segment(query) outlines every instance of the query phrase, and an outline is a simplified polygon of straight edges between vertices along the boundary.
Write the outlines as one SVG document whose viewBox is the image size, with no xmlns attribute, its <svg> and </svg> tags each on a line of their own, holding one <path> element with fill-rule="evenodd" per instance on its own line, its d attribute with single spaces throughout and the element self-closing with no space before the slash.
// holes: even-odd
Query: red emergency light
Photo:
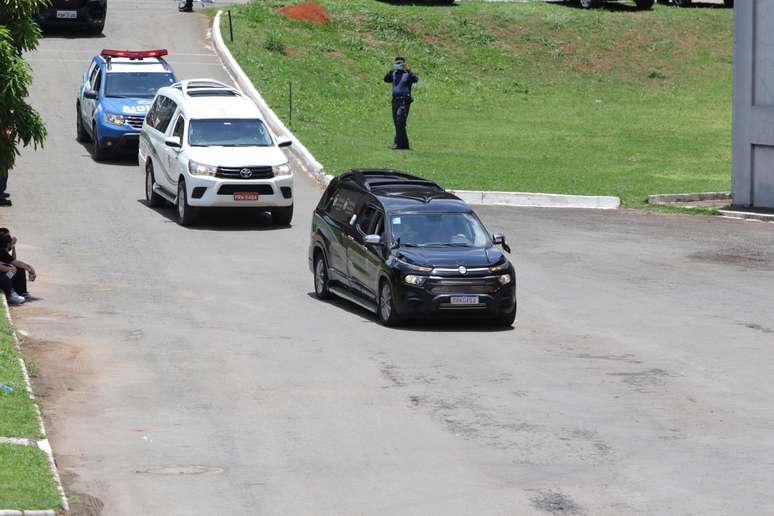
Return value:
<svg viewBox="0 0 774 516">
<path fill-rule="evenodd" d="M 103 49 L 100 54 L 106 57 L 120 57 L 134 59 L 138 59 L 158 57 L 162 57 L 168 55 L 168 51 L 165 49 L 161 49 L 142 51 L 118 50 Z"/>
</svg>

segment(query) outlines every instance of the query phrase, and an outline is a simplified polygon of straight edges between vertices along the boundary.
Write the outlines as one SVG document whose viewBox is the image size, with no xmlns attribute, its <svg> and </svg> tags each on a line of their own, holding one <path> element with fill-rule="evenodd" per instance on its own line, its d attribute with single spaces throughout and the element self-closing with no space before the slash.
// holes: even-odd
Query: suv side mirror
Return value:
<svg viewBox="0 0 774 516">
<path fill-rule="evenodd" d="M 95 90 L 89 89 L 84 92 L 84 98 L 89 99 L 97 99 L 97 93 Z"/>
<path fill-rule="evenodd" d="M 176 136 L 172 136 L 165 139 L 165 145 L 169 147 L 175 148 L 179 148 L 181 147 L 181 143 L 180 138 Z"/>
<path fill-rule="evenodd" d="M 292 140 L 288 138 L 284 137 L 278 137 L 277 139 L 277 143 L 278 147 L 288 147 L 292 145 Z"/>
<path fill-rule="evenodd" d="M 368 234 L 370 235 L 365 235 L 363 239 L 364 244 L 369 245 L 381 245 L 382 241 L 381 236 L 377 234 Z"/>
<path fill-rule="evenodd" d="M 491 236 L 495 245 L 500 245 L 506 252 L 510 253 L 512 251 L 511 250 L 506 241 L 506 239 L 504 235 L 499 233 L 496 233 Z"/>
</svg>

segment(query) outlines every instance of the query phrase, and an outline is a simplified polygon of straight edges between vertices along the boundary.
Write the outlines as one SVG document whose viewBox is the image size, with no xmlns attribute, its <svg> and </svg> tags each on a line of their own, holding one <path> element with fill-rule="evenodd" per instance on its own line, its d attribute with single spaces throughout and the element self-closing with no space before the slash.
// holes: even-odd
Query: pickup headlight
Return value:
<svg viewBox="0 0 774 516">
<path fill-rule="evenodd" d="M 409 275 L 404 276 L 404 282 L 410 285 L 417 286 L 422 286 L 428 278 L 426 276 L 414 275 Z"/>
<path fill-rule="evenodd" d="M 509 266 L 509 262 L 508 261 L 504 261 L 503 263 L 493 266 L 489 267 L 490 272 L 495 273 L 503 272 L 508 270 Z"/>
<path fill-rule="evenodd" d="M 124 116 L 119 114 L 109 113 L 105 113 L 104 115 L 107 122 L 114 125 L 120 126 L 126 123 Z"/>
<path fill-rule="evenodd" d="M 510 274 L 503 274 L 498 277 L 499 283 L 504 286 L 509 284 L 512 282 L 512 278 Z"/>
<path fill-rule="evenodd" d="M 285 164 L 272 167 L 272 171 L 274 176 L 284 176 L 291 175 L 291 170 L 289 164 Z"/>
<path fill-rule="evenodd" d="M 432 267 L 420 266 L 412 264 L 406 261 L 399 258 L 396 258 L 397 261 L 410 269 L 410 270 L 427 273 L 432 272 L 433 268 Z"/>
<path fill-rule="evenodd" d="M 189 160 L 189 172 L 193 175 L 200 175 L 215 176 L 217 172 L 217 167 L 215 166 L 198 163 L 192 160 Z"/>
</svg>

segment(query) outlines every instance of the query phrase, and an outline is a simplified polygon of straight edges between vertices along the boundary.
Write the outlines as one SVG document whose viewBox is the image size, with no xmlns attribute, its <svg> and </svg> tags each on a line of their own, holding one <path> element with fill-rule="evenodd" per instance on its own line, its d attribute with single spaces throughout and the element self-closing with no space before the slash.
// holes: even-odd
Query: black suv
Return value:
<svg viewBox="0 0 774 516">
<path fill-rule="evenodd" d="M 69 27 L 73 26 L 84 27 L 90 32 L 97 34 L 103 33 L 107 10 L 107 0 L 52 0 L 47 7 L 41 8 L 35 20 L 44 28 Z"/>
<path fill-rule="evenodd" d="M 324 299 L 334 294 L 375 312 L 384 325 L 395 325 L 405 318 L 450 315 L 457 317 L 464 315 L 491 319 L 501 325 L 512 326 L 516 313 L 516 280 L 514 267 L 494 244 L 499 244 L 510 253 L 503 235 L 489 235 L 471 207 L 433 182 L 395 170 L 353 170 L 331 181 L 314 212 L 308 261 L 314 274 L 315 291 L 318 298 Z"/>
</svg>

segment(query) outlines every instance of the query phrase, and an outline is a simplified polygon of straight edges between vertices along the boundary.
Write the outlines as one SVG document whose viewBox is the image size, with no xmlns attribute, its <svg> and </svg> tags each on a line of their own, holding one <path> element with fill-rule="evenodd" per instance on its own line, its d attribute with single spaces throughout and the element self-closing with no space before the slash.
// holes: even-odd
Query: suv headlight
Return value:
<svg viewBox="0 0 774 516">
<path fill-rule="evenodd" d="M 109 113 L 105 113 L 104 115 L 107 122 L 111 124 L 120 126 L 126 123 L 124 116 L 119 114 Z"/>
<path fill-rule="evenodd" d="M 215 166 L 198 163 L 192 160 L 189 160 L 189 172 L 193 175 L 200 175 L 215 176 L 217 172 L 217 167 Z"/>
<path fill-rule="evenodd" d="M 289 164 L 285 164 L 276 166 L 272 166 L 272 171 L 274 176 L 284 176 L 291 175 L 291 170 Z"/>
<path fill-rule="evenodd" d="M 409 275 L 404 276 L 404 282 L 410 285 L 417 286 L 422 286 L 428 278 L 425 276 L 417 275 L 413 275 L 409 274 Z"/>
</svg>

